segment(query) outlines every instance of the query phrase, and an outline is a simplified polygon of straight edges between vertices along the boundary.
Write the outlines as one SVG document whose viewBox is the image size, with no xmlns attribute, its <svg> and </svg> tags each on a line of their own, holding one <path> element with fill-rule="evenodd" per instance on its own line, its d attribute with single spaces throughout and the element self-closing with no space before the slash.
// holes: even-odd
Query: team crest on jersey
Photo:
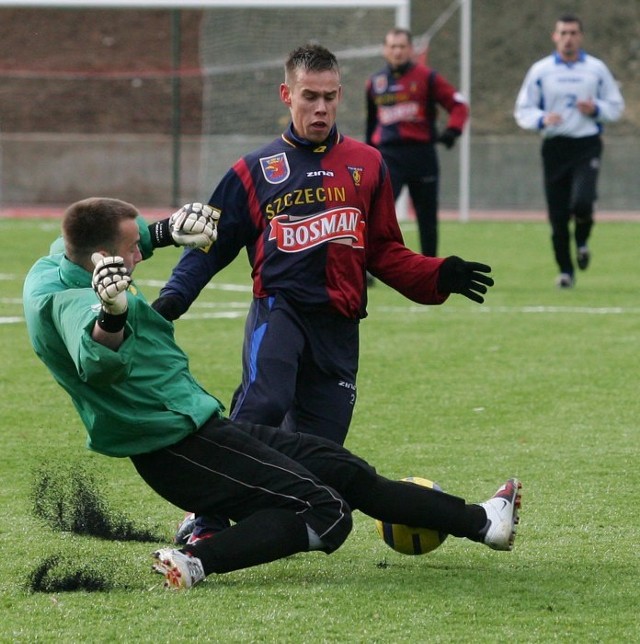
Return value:
<svg viewBox="0 0 640 644">
<path fill-rule="evenodd" d="M 380 94 L 384 93 L 387 89 L 388 85 L 388 80 L 386 75 L 379 75 L 374 78 L 373 84 L 374 90 L 376 94 Z"/>
<path fill-rule="evenodd" d="M 278 184 L 282 183 L 290 177 L 290 169 L 286 153 L 280 153 L 272 156 L 259 158 L 263 174 L 267 182 L 274 184 Z"/>
<path fill-rule="evenodd" d="M 348 171 L 351 175 L 355 187 L 359 187 L 361 185 L 362 175 L 364 168 L 361 167 L 347 166 Z"/>
</svg>

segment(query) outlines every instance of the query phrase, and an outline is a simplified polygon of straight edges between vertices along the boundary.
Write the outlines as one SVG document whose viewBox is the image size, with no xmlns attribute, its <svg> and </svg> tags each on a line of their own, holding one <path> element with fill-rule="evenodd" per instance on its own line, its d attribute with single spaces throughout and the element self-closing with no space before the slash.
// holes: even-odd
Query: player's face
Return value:
<svg viewBox="0 0 640 644">
<path fill-rule="evenodd" d="M 383 50 L 384 57 L 388 64 L 395 68 L 403 65 L 410 61 L 413 55 L 413 49 L 406 34 L 389 34 L 385 39 Z"/>
<path fill-rule="evenodd" d="M 123 258 L 125 267 L 131 274 L 137 264 L 142 261 L 142 257 L 139 246 L 140 241 L 140 237 L 138 225 L 135 219 L 125 219 L 120 224 L 120 233 L 119 238 L 114 248 L 109 250 L 115 256 L 119 256 Z"/>
<path fill-rule="evenodd" d="M 289 107 L 294 128 L 297 135 L 314 143 L 320 143 L 326 139 L 336 120 L 338 106 L 342 95 L 339 75 L 336 71 L 309 72 L 302 70 L 298 70 L 293 78 L 288 79 L 289 83 L 283 83 L 280 87 L 281 100 Z"/>
<path fill-rule="evenodd" d="M 577 59 L 582 43 L 582 39 L 583 35 L 578 22 L 563 22 L 557 21 L 555 29 L 552 38 L 556 46 L 557 51 L 563 59 L 569 61 Z"/>
</svg>

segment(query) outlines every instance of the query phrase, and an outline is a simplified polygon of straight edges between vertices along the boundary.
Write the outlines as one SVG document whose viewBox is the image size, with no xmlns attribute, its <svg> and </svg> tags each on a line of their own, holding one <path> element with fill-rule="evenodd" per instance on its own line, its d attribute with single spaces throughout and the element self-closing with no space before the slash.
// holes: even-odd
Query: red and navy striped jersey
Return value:
<svg viewBox="0 0 640 644">
<path fill-rule="evenodd" d="M 366 131 L 366 142 L 377 147 L 381 145 L 414 142 L 426 143 L 435 141 L 437 134 L 435 130 L 438 104 L 449 113 L 446 128 L 452 128 L 462 132 L 469 113 L 468 105 L 460 93 L 438 73 L 421 64 L 411 63 L 395 71 L 388 65 L 368 79 L 366 86 L 367 118 Z"/>
<path fill-rule="evenodd" d="M 279 293 L 295 306 L 333 310 L 349 318 L 356 319 L 366 316 L 366 270 L 412 300 L 424 304 L 440 304 L 448 297 L 435 289 L 441 259 L 422 256 L 406 248 L 397 222 L 392 191 L 387 169 L 378 150 L 343 135 L 335 129 L 322 145 L 297 138 L 290 127 L 281 137 L 238 160 L 213 191 L 209 204 L 220 212 L 217 241 L 207 249 L 185 250 L 160 296 L 177 296 L 187 309 L 210 279 L 246 248 L 252 269 L 253 295 L 259 298 Z"/>
</svg>

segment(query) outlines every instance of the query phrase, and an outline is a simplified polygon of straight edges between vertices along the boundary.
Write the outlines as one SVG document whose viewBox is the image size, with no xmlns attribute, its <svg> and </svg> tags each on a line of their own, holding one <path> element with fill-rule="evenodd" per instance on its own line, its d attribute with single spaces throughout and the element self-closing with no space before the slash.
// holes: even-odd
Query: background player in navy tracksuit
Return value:
<svg viewBox="0 0 640 644">
<path fill-rule="evenodd" d="M 421 250 L 424 255 L 437 256 L 438 237 L 439 163 L 434 142 L 440 142 L 451 148 L 462 131 L 469 114 L 468 106 L 461 94 L 446 80 L 432 69 L 413 61 L 414 53 L 411 33 L 405 29 L 395 28 L 386 33 L 383 52 L 387 65 L 368 79 L 366 86 L 367 118 L 365 142 L 379 149 L 389 169 L 394 196 L 397 200 L 403 186 L 407 185 L 414 207 L 419 228 Z M 438 136 L 436 122 L 438 104 L 448 112 L 447 128 Z"/>
<path fill-rule="evenodd" d="M 552 38 L 556 46 L 556 52 L 538 61 L 529 69 L 516 100 L 515 119 L 522 128 L 540 131 L 543 137 L 542 152 L 545 191 L 555 259 L 560 271 L 555 283 L 562 288 L 571 288 L 575 281 L 571 249 L 570 220 L 575 219 L 574 235 L 576 247 L 576 263 L 581 270 L 587 269 L 590 259 L 588 242 L 593 224 L 594 203 L 597 197 L 597 183 L 603 146 L 601 138 L 602 123 L 618 120 L 624 109 L 624 101 L 612 74 L 601 60 L 587 54 L 581 48 L 583 33 L 581 20 L 573 14 L 564 14 L 556 23 Z"/>
<path fill-rule="evenodd" d="M 243 355 L 243 378 L 232 405 L 230 417 L 322 436 L 341 444 L 345 441 L 356 398 L 356 380 L 359 352 L 359 320 L 366 315 L 366 270 L 413 301 L 424 304 L 441 304 L 454 291 L 480 303 L 493 280 L 485 274 L 491 267 L 453 257 L 438 259 L 417 254 L 405 247 L 395 214 L 394 200 L 386 166 L 376 149 L 338 133 L 335 123 L 341 88 L 338 64 L 333 54 L 320 46 L 306 46 L 291 53 L 285 68 L 285 82 L 280 85 L 280 98 L 290 110 L 292 122 L 284 134 L 271 143 L 239 160 L 224 176 L 208 203 L 220 213 L 218 241 L 205 251 L 184 253 L 153 307 L 168 319 L 175 319 L 187 310 L 207 282 L 246 248 L 252 268 L 253 299 L 247 319 Z"/>
</svg>

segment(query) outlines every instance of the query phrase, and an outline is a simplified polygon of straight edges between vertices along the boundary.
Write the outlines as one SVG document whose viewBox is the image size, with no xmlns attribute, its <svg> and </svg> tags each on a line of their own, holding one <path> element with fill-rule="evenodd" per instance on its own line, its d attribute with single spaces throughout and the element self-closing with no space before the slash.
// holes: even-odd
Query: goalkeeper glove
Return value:
<svg viewBox="0 0 640 644">
<path fill-rule="evenodd" d="M 94 253 L 91 258 L 95 266 L 92 278 L 92 286 L 99 299 L 102 306 L 102 312 L 98 319 L 98 325 L 105 331 L 112 333 L 120 332 L 126 323 L 128 307 L 126 292 L 130 285 L 132 280 L 124 264 L 124 259 L 118 256 L 104 257 L 98 253 Z"/>
<path fill-rule="evenodd" d="M 437 142 L 444 144 L 447 149 L 451 149 L 455 145 L 456 139 L 462 134 L 459 130 L 455 128 L 447 128 L 440 135 L 437 140 Z"/>
<path fill-rule="evenodd" d="M 484 302 L 482 295 L 486 293 L 489 287 L 494 286 L 494 280 L 484 273 L 491 273 L 491 267 L 481 263 L 465 261 L 456 256 L 450 256 L 444 260 L 440 266 L 437 284 L 438 291 L 444 293 L 458 293 L 473 301 L 480 303 Z"/>
<path fill-rule="evenodd" d="M 217 240 L 217 224 L 221 213 L 208 205 L 198 203 L 186 204 L 168 218 L 157 222 L 149 226 L 153 247 L 157 248 L 171 245 L 182 246 L 192 248 L 204 248 Z"/>
</svg>

